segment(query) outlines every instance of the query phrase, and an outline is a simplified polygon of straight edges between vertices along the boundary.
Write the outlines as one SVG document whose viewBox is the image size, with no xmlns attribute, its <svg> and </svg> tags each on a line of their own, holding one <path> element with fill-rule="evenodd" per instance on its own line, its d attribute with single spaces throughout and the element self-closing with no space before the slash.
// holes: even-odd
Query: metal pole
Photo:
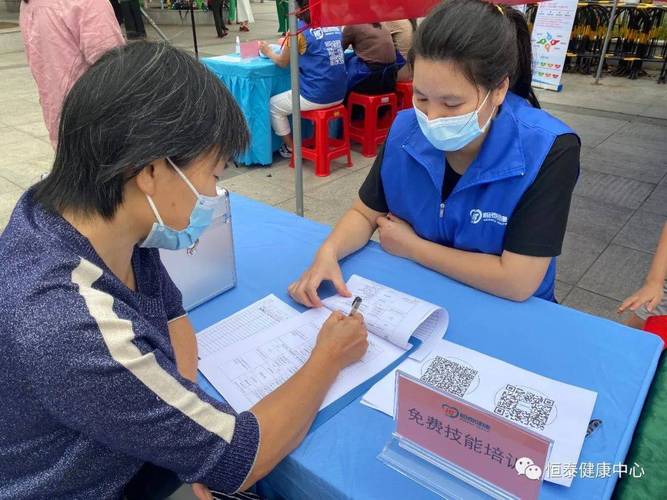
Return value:
<svg viewBox="0 0 667 500">
<path fill-rule="evenodd" d="M 198 45 L 197 41 L 196 30 L 194 14 L 194 1 L 196 0 L 190 0 L 190 6 L 191 20 L 193 37 L 194 49 L 196 58 L 198 59 Z"/>
<path fill-rule="evenodd" d="M 610 41 L 613 24 L 617 7 L 618 0 L 614 0 L 614 1 L 604 41 L 602 51 L 598 65 L 595 80 L 595 84 L 598 84 L 600 79 L 603 67 L 605 57 L 608 46 Z"/>
<path fill-rule="evenodd" d="M 295 171 L 296 214 L 300 216 L 304 215 L 303 194 L 303 175 L 302 152 L 301 148 L 302 144 L 300 109 L 299 66 L 298 42 L 296 37 L 297 31 L 297 19 L 295 13 L 296 9 L 295 0 L 289 0 L 288 4 L 289 14 L 289 27 L 290 45 L 290 65 L 292 96 L 292 111 L 293 133 L 293 156 Z"/>
<path fill-rule="evenodd" d="M 147 13 L 144 9 L 143 7 L 140 7 L 141 12 L 144 17 L 157 33 L 162 40 L 166 42 L 169 42 L 169 40 L 154 21 Z"/>
</svg>

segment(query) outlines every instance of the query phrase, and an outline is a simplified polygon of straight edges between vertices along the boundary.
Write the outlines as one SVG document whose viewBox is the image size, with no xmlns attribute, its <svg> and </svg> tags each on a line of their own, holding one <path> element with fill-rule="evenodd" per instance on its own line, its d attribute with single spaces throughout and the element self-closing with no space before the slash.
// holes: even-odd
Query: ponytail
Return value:
<svg viewBox="0 0 667 500">
<path fill-rule="evenodd" d="M 517 59 L 518 66 L 515 72 L 515 81 L 511 89 L 512 92 L 526 99 L 536 108 L 541 107 L 532 87 L 532 50 L 531 37 L 528 26 L 523 13 L 516 9 L 511 7 L 504 9 L 504 14 L 510 21 L 513 25 L 516 32 L 517 48 L 518 48 Z"/>
<path fill-rule="evenodd" d="M 508 77 L 510 90 L 529 101 L 532 105 L 539 108 L 539 103 L 532 89 L 532 53 L 528 26 L 522 13 L 512 8 L 503 8 L 498 5 L 480 0 L 448 0 L 438 5 L 418 27 L 409 57 L 412 64 L 416 57 L 437 61 L 448 60 L 456 63 L 463 71 L 469 81 L 488 90 L 496 89 Z"/>
</svg>

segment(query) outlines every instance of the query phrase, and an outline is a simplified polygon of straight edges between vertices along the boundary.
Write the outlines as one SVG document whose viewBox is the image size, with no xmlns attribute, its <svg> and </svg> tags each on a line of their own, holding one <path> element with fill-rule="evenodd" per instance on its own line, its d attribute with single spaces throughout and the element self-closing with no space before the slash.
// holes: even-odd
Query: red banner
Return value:
<svg viewBox="0 0 667 500">
<path fill-rule="evenodd" d="M 352 0 L 310 0 L 311 26 L 315 27 L 326 26 L 339 26 L 425 17 L 433 7 L 442 0 L 370 0 L 366 1 Z M 516 5 L 528 3 L 536 3 L 535 0 L 528 2 L 524 0 L 488 0 L 492 3 L 498 3 L 504 5 Z"/>
</svg>

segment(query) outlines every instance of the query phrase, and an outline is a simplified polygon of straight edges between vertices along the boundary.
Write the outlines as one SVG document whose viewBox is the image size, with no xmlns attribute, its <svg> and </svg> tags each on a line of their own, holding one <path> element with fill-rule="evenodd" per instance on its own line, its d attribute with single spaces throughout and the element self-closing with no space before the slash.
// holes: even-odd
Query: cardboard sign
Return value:
<svg viewBox="0 0 667 500">
<path fill-rule="evenodd" d="M 524 429 L 503 418 L 425 384 L 405 373 L 398 371 L 396 381 L 397 394 L 395 418 L 397 423 L 396 436 L 436 456 L 440 461 L 454 465 L 453 469 L 468 474 L 470 484 L 482 482 L 495 488 L 506 496 L 529 500 L 538 498 L 550 450 L 553 442 L 542 436 Z"/>
</svg>

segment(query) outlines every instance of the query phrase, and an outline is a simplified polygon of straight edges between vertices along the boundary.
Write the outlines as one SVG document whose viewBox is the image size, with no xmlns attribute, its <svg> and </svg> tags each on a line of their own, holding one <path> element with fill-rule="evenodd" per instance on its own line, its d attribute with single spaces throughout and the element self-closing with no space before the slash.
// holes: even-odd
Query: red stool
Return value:
<svg viewBox="0 0 667 500">
<path fill-rule="evenodd" d="M 323 177 L 330 175 L 330 161 L 343 155 L 347 157 L 347 167 L 352 166 L 351 157 L 349 119 L 346 108 L 342 105 L 337 105 L 332 107 L 316 110 L 302 112 L 301 117 L 313 122 L 314 129 L 313 136 L 303 141 L 302 150 L 303 158 L 315 162 L 315 175 Z M 330 120 L 342 120 L 343 128 L 342 138 L 338 139 L 329 136 L 329 126 Z M 293 158 L 289 166 L 294 167 Z"/>
<path fill-rule="evenodd" d="M 350 131 L 350 139 L 362 145 L 362 155 L 366 157 L 372 157 L 376 155 L 378 145 L 384 142 L 397 112 L 397 97 L 396 93 L 376 95 L 367 95 L 354 92 L 349 94 L 347 106 L 350 117 L 355 106 L 362 107 L 364 111 L 363 119 L 359 120 L 351 120 Z M 380 119 L 379 115 L 379 111 L 384 108 L 388 108 L 389 112 L 385 113 Z"/>
<path fill-rule="evenodd" d="M 409 109 L 413 107 L 413 87 L 412 81 L 407 82 L 396 82 L 396 93 L 398 97 L 398 110 Z"/>
<path fill-rule="evenodd" d="M 645 324 L 644 329 L 645 331 L 656 334 L 663 340 L 663 350 L 667 344 L 667 316 L 653 316 L 648 318 Z"/>
</svg>

